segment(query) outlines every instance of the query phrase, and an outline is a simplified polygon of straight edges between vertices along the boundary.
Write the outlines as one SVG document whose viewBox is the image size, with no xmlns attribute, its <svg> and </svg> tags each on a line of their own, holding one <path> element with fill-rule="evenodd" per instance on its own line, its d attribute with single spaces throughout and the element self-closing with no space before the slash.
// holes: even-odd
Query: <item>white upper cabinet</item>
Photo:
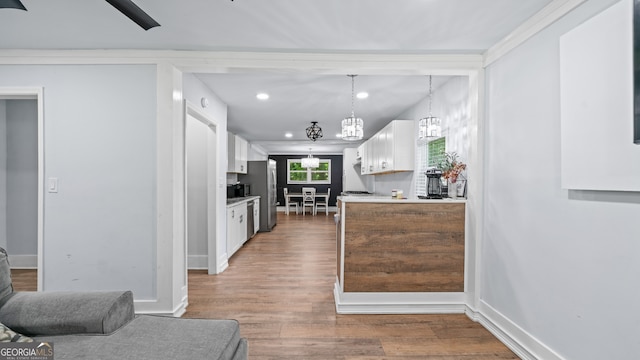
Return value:
<svg viewBox="0 0 640 360">
<path fill-rule="evenodd" d="M 414 122 L 411 120 L 394 120 L 386 126 L 375 135 L 365 142 L 362 161 L 362 174 L 380 174 L 414 170 L 415 147 L 414 146 Z"/>
<path fill-rule="evenodd" d="M 231 133 L 228 133 L 228 168 L 227 172 L 232 173 L 236 173 L 247 174 L 247 164 L 248 142 L 243 138 Z"/>
</svg>

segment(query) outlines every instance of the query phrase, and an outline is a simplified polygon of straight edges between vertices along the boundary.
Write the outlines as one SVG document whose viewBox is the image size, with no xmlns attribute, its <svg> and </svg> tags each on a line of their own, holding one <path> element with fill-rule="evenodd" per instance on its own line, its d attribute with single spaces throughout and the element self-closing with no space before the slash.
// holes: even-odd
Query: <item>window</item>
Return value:
<svg viewBox="0 0 640 360">
<path fill-rule="evenodd" d="M 425 173 L 428 167 L 438 167 L 445 157 L 446 142 L 446 138 L 444 137 L 438 139 L 427 142 L 428 141 L 420 141 L 418 144 L 416 160 L 417 164 L 418 174 L 416 178 L 416 195 L 427 195 L 427 179 Z"/>
<path fill-rule="evenodd" d="M 331 184 L 331 159 L 320 159 L 320 165 L 316 168 L 303 168 L 300 159 L 288 159 L 287 162 L 288 167 L 287 176 L 288 177 L 287 184 Z"/>
</svg>

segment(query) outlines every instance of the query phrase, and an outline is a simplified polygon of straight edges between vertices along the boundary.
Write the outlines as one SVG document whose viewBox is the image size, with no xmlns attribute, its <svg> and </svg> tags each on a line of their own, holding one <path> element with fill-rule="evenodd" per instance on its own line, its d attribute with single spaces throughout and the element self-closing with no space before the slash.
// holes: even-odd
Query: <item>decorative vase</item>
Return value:
<svg viewBox="0 0 640 360">
<path fill-rule="evenodd" d="M 458 184 L 459 183 L 455 182 L 448 181 L 448 197 L 452 199 L 457 199 L 458 188 Z"/>
</svg>

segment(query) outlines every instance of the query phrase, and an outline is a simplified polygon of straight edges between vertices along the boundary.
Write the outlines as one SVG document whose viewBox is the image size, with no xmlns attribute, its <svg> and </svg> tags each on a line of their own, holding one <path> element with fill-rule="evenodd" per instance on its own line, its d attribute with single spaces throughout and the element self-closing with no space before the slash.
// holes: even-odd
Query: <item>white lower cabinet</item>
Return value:
<svg viewBox="0 0 640 360">
<path fill-rule="evenodd" d="M 246 202 L 242 202 L 227 208 L 227 252 L 229 258 L 242 246 L 247 237 L 247 226 L 246 222 L 247 216 L 247 206 Z"/>
</svg>

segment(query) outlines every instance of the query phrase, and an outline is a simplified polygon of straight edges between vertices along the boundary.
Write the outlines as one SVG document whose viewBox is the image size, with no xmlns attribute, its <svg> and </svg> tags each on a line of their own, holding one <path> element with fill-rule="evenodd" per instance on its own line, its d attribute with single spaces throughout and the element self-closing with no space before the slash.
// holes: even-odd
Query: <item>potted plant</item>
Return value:
<svg viewBox="0 0 640 360">
<path fill-rule="evenodd" d="M 445 153 L 445 159 L 440 163 L 440 167 L 443 173 L 442 177 L 447 180 L 448 184 L 448 191 L 449 197 L 453 198 L 457 198 L 458 178 L 462 176 L 461 174 L 466 168 L 466 164 L 459 161 L 459 157 L 456 152 L 451 152 L 449 153 Z"/>
</svg>

